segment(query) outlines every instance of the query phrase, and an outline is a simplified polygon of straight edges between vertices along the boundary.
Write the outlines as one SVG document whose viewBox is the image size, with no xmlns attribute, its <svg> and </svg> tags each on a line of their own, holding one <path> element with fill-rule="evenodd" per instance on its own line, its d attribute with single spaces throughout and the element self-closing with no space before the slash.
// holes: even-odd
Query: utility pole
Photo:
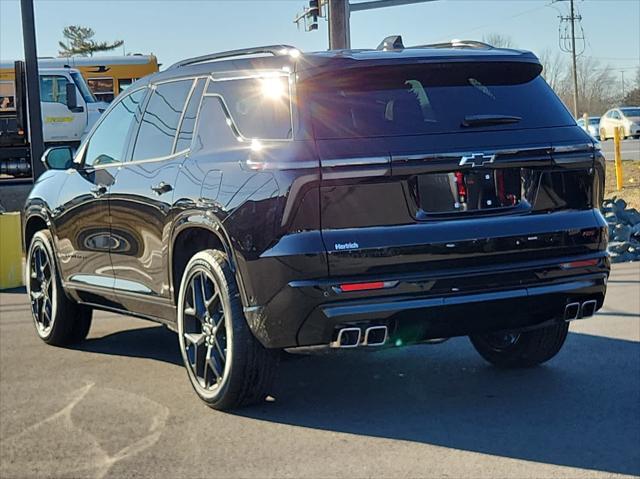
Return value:
<svg viewBox="0 0 640 479">
<path fill-rule="evenodd" d="M 570 14 L 567 16 L 563 15 L 559 16 L 560 21 L 559 34 L 559 46 L 561 51 L 571 54 L 572 58 L 573 99 L 573 109 L 574 117 L 578 119 L 579 111 L 579 96 L 577 72 L 577 57 L 584 52 L 585 42 L 584 32 L 580 23 L 582 19 L 581 15 L 577 12 L 574 4 L 576 0 L 569 0 L 570 4 Z M 581 42 L 580 52 L 577 51 L 577 41 Z M 555 2 L 568 0 L 554 0 Z M 577 33 L 578 28 L 580 33 Z"/>
<path fill-rule="evenodd" d="M 25 69 L 28 110 L 28 116 L 31 164 L 32 166 L 32 174 L 34 181 L 44 172 L 45 168 L 40 160 L 44 151 L 39 83 L 35 27 L 33 0 L 20 0 L 21 8 L 23 39 L 25 55 Z"/>
<path fill-rule="evenodd" d="M 570 10 L 571 32 L 572 65 L 573 84 L 574 88 L 573 94 L 574 106 L 574 118 L 578 118 L 579 112 L 578 88 L 577 71 L 576 47 L 575 36 L 575 20 L 576 20 L 574 8 L 574 0 L 570 0 Z"/>
<path fill-rule="evenodd" d="M 626 98 L 625 91 L 625 85 L 624 74 L 624 70 L 619 71 L 621 72 L 622 90 L 622 99 L 624 100 L 625 96 Z"/>
<path fill-rule="evenodd" d="M 329 8 L 328 12 L 329 26 L 329 49 L 350 49 L 350 6 L 348 0 L 328 0 L 328 4 Z"/>
<path fill-rule="evenodd" d="M 304 21 L 305 31 L 314 31 L 318 29 L 317 22 L 317 17 L 322 17 L 325 5 L 328 7 L 329 37 L 329 49 L 347 49 L 351 48 L 350 34 L 350 13 L 353 12 L 405 5 L 437 1 L 435 0 L 375 0 L 352 3 L 347 0 L 309 0 L 309 6 L 304 8 L 302 12 L 295 17 L 294 22 L 299 25 Z"/>
</svg>

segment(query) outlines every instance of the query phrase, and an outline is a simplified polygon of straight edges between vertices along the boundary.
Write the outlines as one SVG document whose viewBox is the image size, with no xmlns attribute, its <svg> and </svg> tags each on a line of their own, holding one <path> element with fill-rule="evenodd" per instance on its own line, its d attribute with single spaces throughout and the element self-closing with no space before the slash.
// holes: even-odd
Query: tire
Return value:
<svg viewBox="0 0 640 479">
<path fill-rule="evenodd" d="M 205 250 L 194 255 L 187 264 L 181 281 L 178 302 L 178 331 L 180 350 L 191 385 L 200 398 L 210 407 L 220 410 L 227 410 L 263 401 L 268 393 L 276 373 L 280 351 L 266 349 L 255 338 L 247 325 L 234 276 L 225 254 L 216 250 Z"/>
<path fill-rule="evenodd" d="M 26 278 L 27 290 L 31 303 L 31 309 L 37 334 L 47 344 L 58 346 L 72 345 L 83 341 L 88 335 L 92 320 L 92 309 L 78 304 L 69 298 L 65 293 L 62 286 L 53 251 L 53 244 L 50 232 L 46 230 L 36 232 L 32 239 L 28 252 L 26 265 L 28 274 Z"/>
<path fill-rule="evenodd" d="M 470 339 L 474 347 L 485 360 L 498 367 L 505 368 L 525 368 L 535 366 L 550 360 L 558 353 L 564 344 L 568 333 L 569 322 L 562 322 L 554 325 L 530 331 L 519 333 L 510 333 L 471 335 Z"/>
</svg>

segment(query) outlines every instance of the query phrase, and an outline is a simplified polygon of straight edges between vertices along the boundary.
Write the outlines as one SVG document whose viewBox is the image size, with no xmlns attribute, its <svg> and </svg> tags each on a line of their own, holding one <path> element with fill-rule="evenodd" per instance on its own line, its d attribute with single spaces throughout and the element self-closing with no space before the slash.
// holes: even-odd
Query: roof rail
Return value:
<svg viewBox="0 0 640 479">
<path fill-rule="evenodd" d="M 487 49 L 491 49 L 496 48 L 491 45 L 487 43 L 479 41 L 471 40 L 456 40 L 458 39 L 448 42 L 420 45 L 408 47 L 406 48 L 470 48 Z"/>
<path fill-rule="evenodd" d="M 287 45 L 269 45 L 267 46 L 263 46 L 227 51 L 209 54 L 191 58 L 180 61 L 173 64 L 167 69 L 172 69 L 182 67 L 193 64 L 208 62 L 240 56 L 262 54 L 271 54 L 275 56 L 290 54 L 291 51 L 299 51 L 294 47 Z"/>
</svg>

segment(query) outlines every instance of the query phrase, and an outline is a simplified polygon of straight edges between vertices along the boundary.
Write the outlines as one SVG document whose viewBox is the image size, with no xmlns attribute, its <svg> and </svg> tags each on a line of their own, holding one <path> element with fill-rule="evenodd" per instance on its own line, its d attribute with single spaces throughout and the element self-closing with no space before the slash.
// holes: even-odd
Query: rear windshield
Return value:
<svg viewBox="0 0 640 479">
<path fill-rule="evenodd" d="M 399 65 L 348 69 L 316 76 L 300 85 L 301 91 L 310 107 L 315 137 L 320 139 L 409 135 L 490 129 L 512 129 L 550 127 L 575 125 L 575 120 L 540 75 L 541 65 L 520 62 L 450 63 Z M 508 122 L 472 122 L 470 127 L 466 120 L 479 116 L 492 118 L 509 117 Z"/>
</svg>

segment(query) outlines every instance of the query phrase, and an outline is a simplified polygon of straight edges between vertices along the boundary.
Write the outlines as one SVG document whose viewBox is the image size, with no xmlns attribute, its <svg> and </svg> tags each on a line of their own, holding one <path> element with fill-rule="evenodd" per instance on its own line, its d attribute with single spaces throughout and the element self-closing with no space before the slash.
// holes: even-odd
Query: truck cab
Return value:
<svg viewBox="0 0 640 479">
<path fill-rule="evenodd" d="M 78 70 L 67 68 L 40 69 L 40 90 L 44 140 L 45 144 L 78 144 L 108 105 L 103 102 L 98 101 L 88 87 L 86 82 Z"/>
<path fill-rule="evenodd" d="M 59 145 L 66 145 L 77 146 L 85 135 L 108 105 L 97 100 L 89 88 L 85 80 L 77 69 L 62 68 L 39 68 L 40 95 L 43 126 L 43 137 L 46 146 Z M 15 69 L 13 65 L 0 65 L 0 113 L 8 127 L 12 117 L 17 116 L 16 109 L 20 107 L 16 103 Z"/>
<path fill-rule="evenodd" d="M 85 80 L 78 70 L 66 67 L 58 68 L 39 68 L 39 77 L 44 147 L 63 146 L 77 147 L 109 104 L 97 100 L 89 88 Z M 31 176 L 31 161 L 30 161 L 26 86 L 24 62 L 19 61 L 11 64 L 7 63 L 0 64 L 0 181 L 24 181 Z"/>
</svg>

